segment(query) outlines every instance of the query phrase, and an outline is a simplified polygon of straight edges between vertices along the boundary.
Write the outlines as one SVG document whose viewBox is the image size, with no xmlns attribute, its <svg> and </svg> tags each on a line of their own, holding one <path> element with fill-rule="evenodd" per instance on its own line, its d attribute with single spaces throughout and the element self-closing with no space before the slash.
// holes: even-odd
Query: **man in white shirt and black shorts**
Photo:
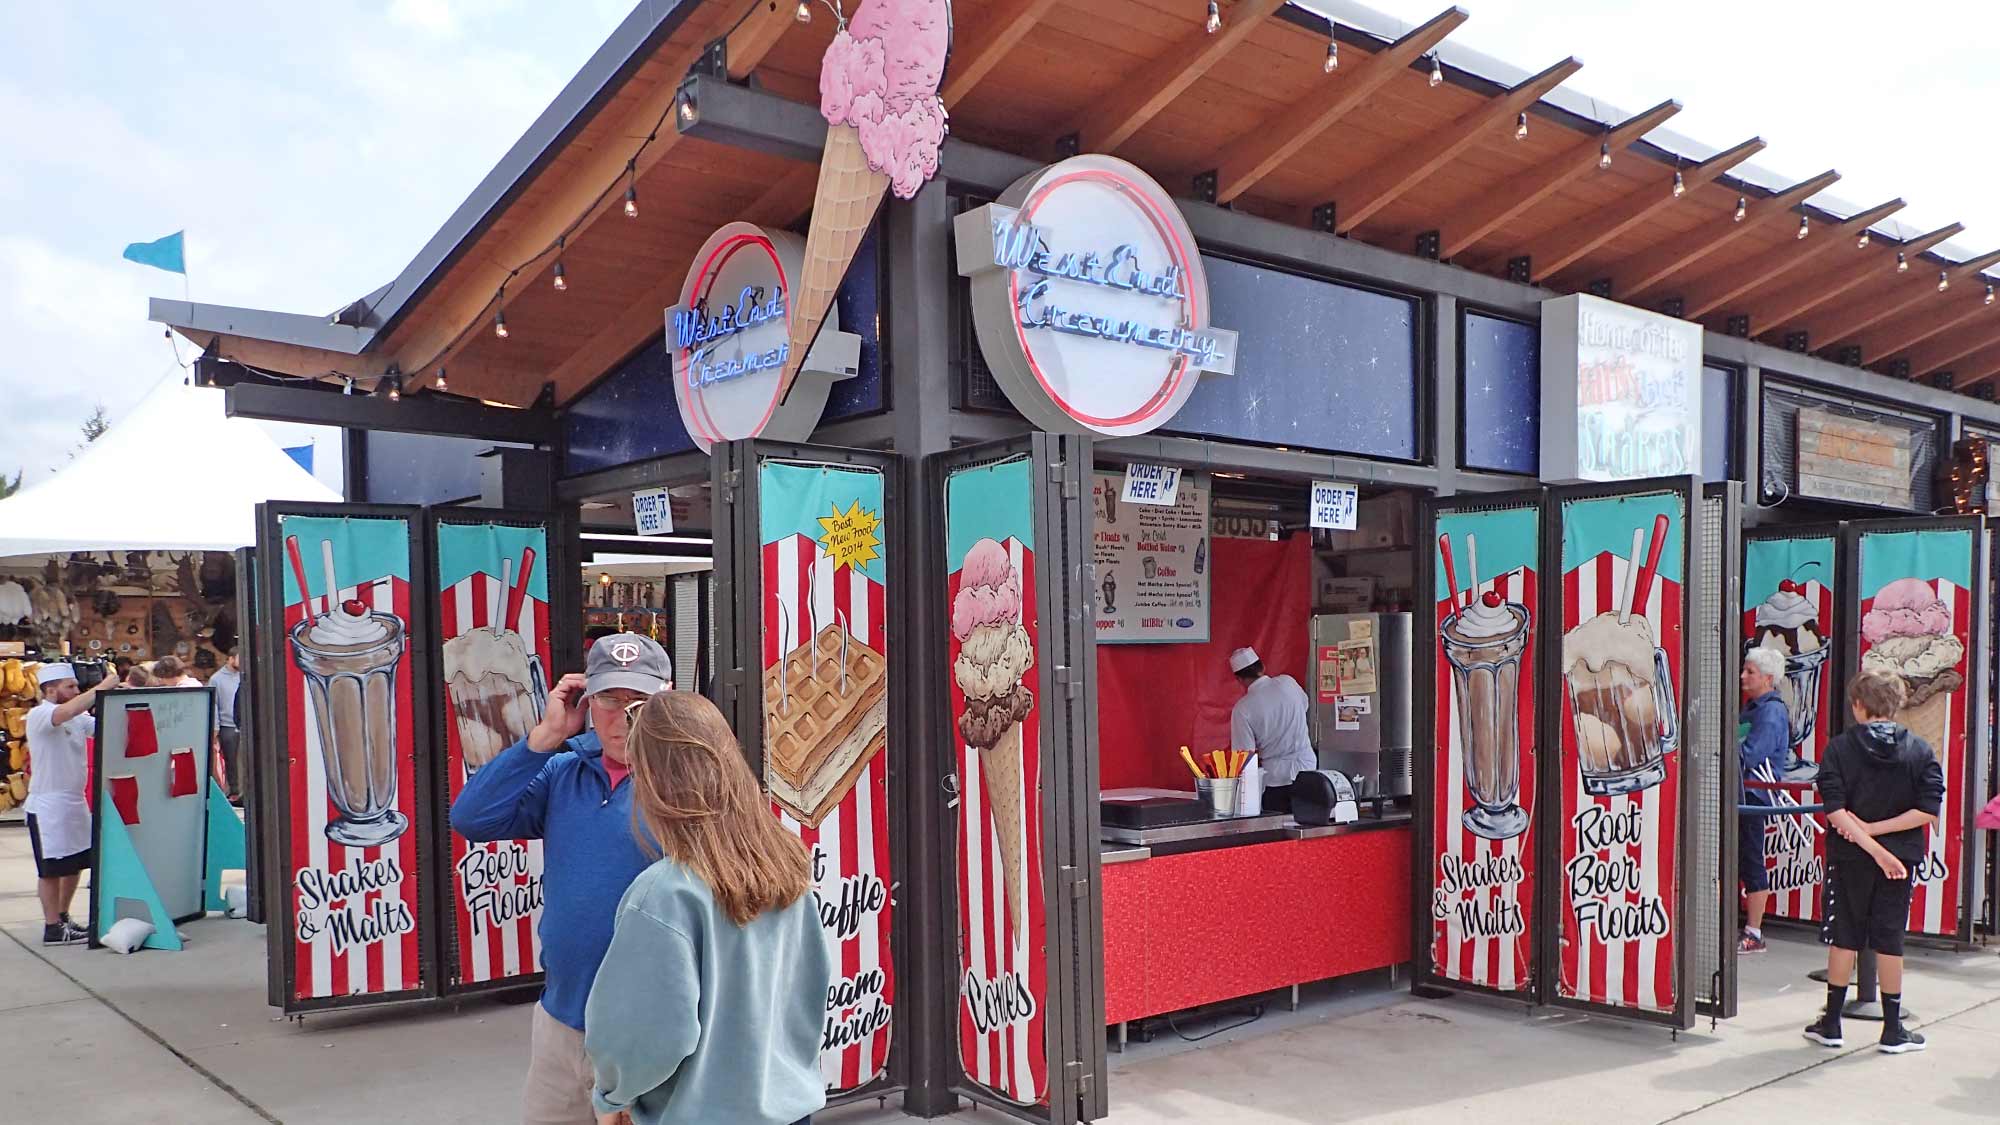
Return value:
<svg viewBox="0 0 2000 1125">
<path fill-rule="evenodd" d="M 1236 649 L 1230 656 L 1230 669 L 1246 692 L 1231 711 L 1231 749 L 1256 752 L 1264 781 L 1263 807 L 1266 812 L 1291 812 L 1291 785 L 1298 773 L 1317 768 L 1317 755 L 1310 740 L 1307 721 L 1308 697 L 1296 679 L 1288 675 L 1266 676 L 1260 656 L 1250 647 Z"/>
<path fill-rule="evenodd" d="M 72 665 L 52 662 L 38 669 L 38 683 L 42 699 L 26 719 L 31 772 L 30 789 L 24 808 L 38 877 L 38 894 L 44 917 L 43 945 L 73 944 L 87 939 L 88 931 L 70 920 L 69 909 L 83 871 L 91 866 L 92 816 L 85 791 L 89 740 L 95 732 L 94 705 L 98 692 L 118 687 L 116 671 L 107 665 L 105 679 L 87 692 L 80 690 Z"/>
</svg>

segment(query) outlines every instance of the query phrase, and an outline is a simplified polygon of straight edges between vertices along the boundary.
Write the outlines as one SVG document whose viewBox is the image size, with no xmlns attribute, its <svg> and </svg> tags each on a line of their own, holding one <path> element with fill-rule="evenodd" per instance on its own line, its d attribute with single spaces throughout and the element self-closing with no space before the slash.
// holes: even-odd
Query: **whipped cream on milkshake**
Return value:
<svg viewBox="0 0 2000 1125">
<path fill-rule="evenodd" d="M 398 837 L 408 828 L 408 818 L 394 810 L 397 794 L 396 676 L 405 645 L 405 625 L 395 615 L 373 610 L 365 601 L 350 599 L 293 627 L 290 637 L 295 662 L 303 673 L 322 757 L 328 794 L 341 815 L 326 826 L 327 838 L 351 846 L 373 848 Z"/>
</svg>

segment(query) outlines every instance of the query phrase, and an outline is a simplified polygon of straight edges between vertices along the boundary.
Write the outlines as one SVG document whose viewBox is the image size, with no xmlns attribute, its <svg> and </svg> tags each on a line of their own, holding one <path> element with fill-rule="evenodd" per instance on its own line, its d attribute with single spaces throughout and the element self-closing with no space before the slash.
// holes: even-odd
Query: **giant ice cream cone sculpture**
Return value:
<svg viewBox="0 0 2000 1125">
<path fill-rule="evenodd" d="M 1022 624 L 1022 584 L 1005 547 L 993 539 L 980 539 L 967 551 L 952 612 L 952 629 L 961 647 L 953 671 L 966 703 L 957 725 L 968 746 L 979 751 L 987 806 L 999 843 L 999 859 L 1012 934 L 1018 939 L 1023 934 L 1027 903 L 1026 817 L 1034 808 L 1026 788 L 1022 723 L 1033 708 L 1033 697 L 1022 679 L 1033 663 L 1033 646 Z"/>
<path fill-rule="evenodd" d="M 790 390 L 854 256 L 888 189 L 907 200 L 936 173 L 947 119 L 938 91 L 951 41 L 949 0 L 864 0 L 836 33 L 823 58 L 820 80 L 822 113 L 828 125 L 802 271 L 790 296 L 789 349 L 780 397 Z"/>
<path fill-rule="evenodd" d="M 1964 678 L 1958 667 L 1966 652 L 1953 629 L 1952 613 L 1928 583 L 1912 577 L 1890 582 L 1877 593 L 1870 611 L 1863 617 L 1862 634 L 1871 646 L 1862 658 L 1862 670 L 1899 675 L 1906 686 L 1906 702 L 1896 719 L 1940 753 L 1945 751 L 1944 738 L 1952 692 L 1963 686 Z"/>
</svg>

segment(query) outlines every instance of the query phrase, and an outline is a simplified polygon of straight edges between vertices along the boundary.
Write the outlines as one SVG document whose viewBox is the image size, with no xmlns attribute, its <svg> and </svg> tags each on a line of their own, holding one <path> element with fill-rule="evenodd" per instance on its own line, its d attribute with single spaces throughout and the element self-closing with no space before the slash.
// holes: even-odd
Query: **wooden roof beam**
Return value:
<svg viewBox="0 0 2000 1125">
<path fill-rule="evenodd" d="M 1240 0 L 1230 10 L 1222 31 L 1211 35 L 1199 27 L 1120 85 L 1111 95 L 1089 107 L 1071 121 L 1068 132 L 1078 135 L 1079 151 L 1113 153 L 1259 27 L 1263 21 L 1283 7 L 1286 0 Z"/>
<path fill-rule="evenodd" d="M 1792 208 L 1840 179 L 1838 172 L 1829 170 L 1771 197 L 1747 204 L 1745 218 L 1740 221 L 1718 221 L 1707 232 L 1702 228 L 1673 235 L 1604 271 L 1614 279 L 1614 295 L 1627 302 L 1660 288 L 1664 282 L 1764 224 L 1789 214 Z"/>
<path fill-rule="evenodd" d="M 992 0 L 966 28 L 955 31 L 952 40 L 963 48 L 950 59 L 940 93 L 944 105 L 949 109 L 970 93 L 1019 42 L 1054 4 L 1054 0 Z"/>
<path fill-rule="evenodd" d="M 1975 329 L 1933 340 L 1905 353 L 1899 357 L 1908 360 L 1912 376 L 1919 376 L 1947 368 L 1960 359 L 1990 347 L 2000 346 L 2000 305 L 1981 310 L 1994 314 L 1987 318 L 1988 323 L 1980 325 Z"/>
<path fill-rule="evenodd" d="M 1990 380 L 2000 375 L 2000 346 L 1979 352 L 1963 359 L 1959 363 L 1954 389 L 1965 392 L 1973 386 Z"/>
<path fill-rule="evenodd" d="M 1480 189 L 1446 210 L 1455 216 L 1442 223 L 1441 258 L 1454 259 L 1509 220 L 1550 196 L 1572 179 L 1597 170 L 1602 145 L 1620 152 L 1681 110 L 1680 102 L 1669 100 L 1625 120 L 1604 134 L 1587 135 L 1560 153 L 1497 184 Z"/>
<path fill-rule="evenodd" d="M 1862 349 L 1862 364 L 1871 364 L 1890 357 L 1947 332 L 1989 311 L 1980 292 L 1975 292 L 1970 296 L 1955 290 L 1937 293 L 1933 281 L 1931 287 L 1936 300 L 1916 313 L 1885 324 L 1861 336 L 1857 342 Z"/>
<path fill-rule="evenodd" d="M 1720 308 L 1728 302 L 1792 270 L 1843 249 L 1853 253 L 1861 253 L 1850 242 L 1860 231 L 1903 208 L 1904 201 L 1897 199 L 1877 206 L 1824 230 L 1812 233 L 1808 226 L 1808 238 L 1773 246 L 1745 261 L 1726 264 L 1688 285 L 1682 293 L 1685 304 L 1684 317 L 1698 319 Z"/>
<path fill-rule="evenodd" d="M 1526 110 L 1582 68 L 1582 62 L 1571 56 L 1518 84 L 1496 98 L 1467 110 L 1445 127 L 1427 135 L 1390 158 L 1379 161 L 1334 188 L 1329 197 L 1336 201 L 1337 231 L 1346 234 L 1439 169 L 1479 137 Z"/>
<path fill-rule="evenodd" d="M 1881 253 L 1869 253 L 1865 261 L 1805 278 L 1739 309 L 1741 313 L 1750 316 L 1752 325 L 1767 326 L 1770 331 L 1780 330 L 1795 318 L 1871 280 L 1880 280 L 1886 267 Z M 1911 258 L 1962 232 L 1963 225 L 1954 223 L 1895 247 L 1897 251 Z"/>
<path fill-rule="evenodd" d="M 623 174 L 640 137 L 655 136 L 633 163 L 640 178 L 674 148 L 681 138 L 669 117 L 677 94 L 676 84 L 662 81 L 632 104 L 604 135 L 618 140 L 589 147 L 570 146 L 583 157 L 562 172 L 561 183 L 529 212 L 517 202 L 467 251 L 466 262 L 454 266 L 450 277 L 375 350 L 391 353 L 407 373 L 446 360 L 476 334 L 475 322 L 506 308 L 532 285 L 530 279 L 556 257 L 551 244 L 575 222 L 574 239 L 607 212 L 623 206 L 622 192 L 605 189 Z M 796 20 L 793 5 L 767 2 L 753 7 L 726 40 L 730 74 L 749 73 Z M 704 55 L 705 43 L 663 47 L 657 57 L 664 74 L 682 75 Z M 495 300 L 512 267 L 522 270 Z"/>
<path fill-rule="evenodd" d="M 1815 318 L 1808 330 L 1818 336 L 1815 325 L 1824 321 L 1827 345 L 1819 350 L 1827 351 L 1856 337 L 1861 333 L 1919 305 L 1936 295 L 1935 279 L 1924 277 L 1922 271 L 1913 269 L 1897 288 L 1898 296 L 1888 297 L 1866 294 L 1841 304 Z M 1946 272 L 1953 282 L 1972 279 L 1983 285 L 1977 276 L 1988 267 L 2000 263 L 2000 250 L 1948 268 Z"/>
<path fill-rule="evenodd" d="M 1342 68 L 1293 104 L 1245 130 L 1239 140 L 1225 149 L 1217 163 L 1217 202 L 1227 204 L 1245 193 L 1431 49 L 1470 17 L 1465 10 L 1452 6 L 1360 63 Z"/>
<path fill-rule="evenodd" d="M 1563 225 L 1546 235 L 1542 242 L 1530 242 L 1518 252 L 1530 258 L 1532 265 L 1531 281 L 1538 283 L 1571 265 L 1600 246 L 1686 197 L 1674 194 L 1670 174 L 1658 185 L 1648 183 L 1615 203 L 1579 221 Z M 1767 147 L 1762 138 L 1753 138 L 1682 172 L 1682 182 L 1686 192 L 1705 185 Z"/>
</svg>

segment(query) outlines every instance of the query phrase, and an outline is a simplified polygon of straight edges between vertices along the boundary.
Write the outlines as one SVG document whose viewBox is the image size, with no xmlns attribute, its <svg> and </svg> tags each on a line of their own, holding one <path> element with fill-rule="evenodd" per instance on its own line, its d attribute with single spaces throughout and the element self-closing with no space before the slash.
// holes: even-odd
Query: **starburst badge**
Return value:
<svg viewBox="0 0 2000 1125">
<path fill-rule="evenodd" d="M 843 513 L 836 503 L 831 506 L 832 516 L 816 518 L 824 533 L 817 541 L 832 558 L 836 569 L 843 567 L 853 568 L 865 565 L 880 558 L 879 549 L 882 545 L 879 535 L 881 521 L 879 513 L 864 511 L 857 499 L 848 512 Z"/>
</svg>

